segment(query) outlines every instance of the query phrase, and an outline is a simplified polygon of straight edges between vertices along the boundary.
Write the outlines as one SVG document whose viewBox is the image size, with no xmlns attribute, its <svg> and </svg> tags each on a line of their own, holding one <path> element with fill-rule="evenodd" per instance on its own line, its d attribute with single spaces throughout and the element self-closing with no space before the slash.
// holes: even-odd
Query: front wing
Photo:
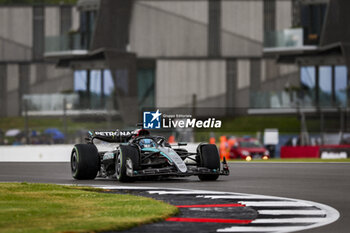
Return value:
<svg viewBox="0 0 350 233">
<path fill-rule="evenodd" d="M 135 177 L 156 176 L 180 176 L 184 177 L 194 175 L 223 175 L 228 176 L 229 174 L 229 170 L 227 164 L 225 163 L 222 170 L 215 169 L 211 169 L 203 167 L 199 167 L 190 165 L 187 165 L 187 171 L 185 172 L 180 172 L 176 167 L 172 166 L 167 167 L 163 168 L 149 168 L 141 170 L 133 170 L 129 168 L 127 170 L 127 175 L 131 177 Z"/>
</svg>

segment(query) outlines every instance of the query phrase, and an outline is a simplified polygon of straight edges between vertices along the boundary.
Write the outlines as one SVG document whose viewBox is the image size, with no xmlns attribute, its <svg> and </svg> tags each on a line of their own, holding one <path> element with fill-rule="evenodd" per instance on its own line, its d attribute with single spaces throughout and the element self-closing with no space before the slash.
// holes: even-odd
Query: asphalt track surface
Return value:
<svg viewBox="0 0 350 233">
<path fill-rule="evenodd" d="M 197 177 L 180 178 L 154 181 L 140 181 L 133 183 L 120 185 L 166 188 L 192 189 L 256 194 L 276 196 L 306 200 L 320 203 L 328 205 L 338 210 L 340 214 L 340 218 L 334 223 L 318 228 L 302 231 L 310 233 L 344 233 L 350 231 L 350 163 L 230 163 L 230 167 L 231 175 L 227 177 L 220 177 L 218 181 L 214 182 L 200 182 Z M 79 181 L 73 180 L 71 176 L 69 163 L 16 163 L 6 162 L 0 164 L 0 181 L 17 182 L 27 182 L 71 184 L 116 185 L 120 184 L 115 180 L 101 179 L 97 179 L 93 181 Z"/>
</svg>

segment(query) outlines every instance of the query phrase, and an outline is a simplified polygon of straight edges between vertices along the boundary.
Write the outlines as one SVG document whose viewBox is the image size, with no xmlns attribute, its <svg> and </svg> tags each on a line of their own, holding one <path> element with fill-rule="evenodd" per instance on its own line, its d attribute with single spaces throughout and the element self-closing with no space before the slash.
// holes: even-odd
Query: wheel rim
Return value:
<svg viewBox="0 0 350 233">
<path fill-rule="evenodd" d="M 75 151 L 74 151 L 71 158 L 71 169 L 73 173 L 75 173 L 77 169 L 77 156 Z"/>
<path fill-rule="evenodd" d="M 127 176 L 133 176 L 133 171 L 134 173 L 133 168 L 133 163 L 131 159 L 129 158 L 127 158 L 126 161 L 126 172 Z"/>
<path fill-rule="evenodd" d="M 126 161 L 126 165 L 127 169 L 131 169 L 132 170 L 133 169 L 133 165 L 131 159 L 128 158 Z"/>
<path fill-rule="evenodd" d="M 117 178 L 120 177 L 121 167 L 121 157 L 122 156 L 118 155 L 116 166 L 116 172 Z"/>
</svg>

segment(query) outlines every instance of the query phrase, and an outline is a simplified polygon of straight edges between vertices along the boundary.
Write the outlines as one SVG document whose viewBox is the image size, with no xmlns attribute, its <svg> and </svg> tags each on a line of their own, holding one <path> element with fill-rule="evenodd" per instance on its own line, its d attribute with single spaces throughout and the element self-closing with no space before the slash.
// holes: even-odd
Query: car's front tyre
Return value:
<svg viewBox="0 0 350 233">
<path fill-rule="evenodd" d="M 133 172 L 133 170 L 138 168 L 139 162 L 139 154 L 138 150 L 134 147 L 130 146 L 126 146 L 122 145 L 116 158 L 115 171 L 116 169 L 116 178 L 121 182 L 133 182 L 135 179 L 127 172 Z"/>
<path fill-rule="evenodd" d="M 220 169 L 220 158 L 216 145 L 210 144 L 200 144 L 197 149 L 199 166 L 202 167 L 219 171 Z M 220 174 L 202 174 L 198 176 L 201 181 L 214 181 L 218 179 L 219 175 Z"/>
</svg>

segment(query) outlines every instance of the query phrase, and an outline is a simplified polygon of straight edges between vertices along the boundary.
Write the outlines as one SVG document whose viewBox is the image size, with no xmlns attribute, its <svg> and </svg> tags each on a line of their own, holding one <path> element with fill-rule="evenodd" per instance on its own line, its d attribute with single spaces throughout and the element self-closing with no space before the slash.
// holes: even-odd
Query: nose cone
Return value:
<svg viewBox="0 0 350 233">
<path fill-rule="evenodd" d="M 167 147 L 166 147 L 159 148 L 159 150 L 166 155 L 165 156 L 171 159 L 180 172 L 185 173 L 187 172 L 187 167 L 182 159 L 172 148 Z"/>
</svg>

